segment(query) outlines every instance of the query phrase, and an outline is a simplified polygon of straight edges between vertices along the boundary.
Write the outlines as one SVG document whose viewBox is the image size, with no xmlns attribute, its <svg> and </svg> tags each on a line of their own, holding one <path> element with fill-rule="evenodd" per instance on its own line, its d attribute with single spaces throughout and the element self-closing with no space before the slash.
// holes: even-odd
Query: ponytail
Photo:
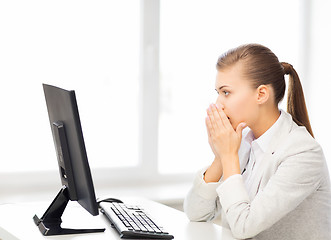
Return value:
<svg viewBox="0 0 331 240">
<path fill-rule="evenodd" d="M 289 75 L 288 97 L 287 102 L 287 112 L 292 115 L 293 120 L 300 126 L 305 126 L 307 130 L 311 135 L 313 137 L 314 137 L 310 123 L 307 110 L 303 91 L 298 74 L 295 70 L 292 65 L 285 62 L 281 62 L 282 67 L 283 65 L 285 75 Z"/>
</svg>

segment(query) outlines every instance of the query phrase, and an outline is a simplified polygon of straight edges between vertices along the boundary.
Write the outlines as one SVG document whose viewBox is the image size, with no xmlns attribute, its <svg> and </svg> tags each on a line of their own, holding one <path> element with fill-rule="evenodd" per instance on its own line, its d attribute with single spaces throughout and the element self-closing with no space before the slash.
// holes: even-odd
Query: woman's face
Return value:
<svg viewBox="0 0 331 240">
<path fill-rule="evenodd" d="M 215 88 L 218 93 L 216 103 L 223 107 L 225 113 L 228 117 L 231 124 L 234 129 L 236 129 L 239 123 L 244 122 L 249 126 L 254 120 L 254 116 L 257 116 L 256 91 L 250 84 L 250 81 L 245 79 L 242 75 L 241 64 L 237 63 L 235 65 L 221 71 L 217 72 Z"/>
</svg>

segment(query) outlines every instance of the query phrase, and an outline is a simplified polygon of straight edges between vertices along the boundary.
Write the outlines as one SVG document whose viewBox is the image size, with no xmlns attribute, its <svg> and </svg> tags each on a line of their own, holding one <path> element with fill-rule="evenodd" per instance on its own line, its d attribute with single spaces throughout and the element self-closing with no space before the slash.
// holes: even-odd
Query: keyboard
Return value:
<svg viewBox="0 0 331 240">
<path fill-rule="evenodd" d="M 164 228 L 155 223 L 155 222 L 141 207 L 137 206 L 128 205 L 124 203 L 112 202 L 102 202 L 98 205 L 101 207 L 101 212 L 106 215 L 109 220 L 119 233 L 121 238 L 132 238 L 137 239 L 141 238 L 148 239 L 172 239 L 175 237 L 169 234 Z"/>
</svg>

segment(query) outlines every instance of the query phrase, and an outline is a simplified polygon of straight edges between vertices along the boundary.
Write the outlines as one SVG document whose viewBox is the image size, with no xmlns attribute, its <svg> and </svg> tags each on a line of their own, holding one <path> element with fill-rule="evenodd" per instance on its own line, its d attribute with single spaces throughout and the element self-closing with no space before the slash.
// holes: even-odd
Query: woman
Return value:
<svg viewBox="0 0 331 240">
<path fill-rule="evenodd" d="M 210 146 L 215 156 L 214 160 L 210 166 L 200 171 L 196 177 L 193 185 L 184 202 L 184 209 L 190 221 L 209 221 L 222 214 L 222 226 L 230 229 L 234 237 L 241 239 L 251 238 L 258 239 L 331 239 L 331 199 L 329 175 L 326 162 L 320 145 L 315 141 L 310 124 L 300 81 L 298 76 L 292 65 L 280 61 L 270 49 L 258 44 L 248 44 L 230 50 L 219 58 L 217 64 L 216 90 L 219 95 L 215 104 L 211 104 L 207 111 L 206 124 Z M 278 105 L 285 95 L 285 74 L 289 74 L 289 81 L 287 105 L 287 112 L 278 109 Z"/>
</svg>

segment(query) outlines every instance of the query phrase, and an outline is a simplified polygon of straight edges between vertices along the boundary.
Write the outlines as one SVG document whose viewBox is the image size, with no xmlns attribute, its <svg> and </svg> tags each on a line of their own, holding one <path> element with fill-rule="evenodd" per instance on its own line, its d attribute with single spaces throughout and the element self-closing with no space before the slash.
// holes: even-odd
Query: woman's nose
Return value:
<svg viewBox="0 0 331 240">
<path fill-rule="evenodd" d="M 223 104 L 222 105 L 221 101 L 217 100 L 216 101 L 215 105 L 216 103 L 220 108 L 224 110 L 225 108 Z"/>
</svg>

